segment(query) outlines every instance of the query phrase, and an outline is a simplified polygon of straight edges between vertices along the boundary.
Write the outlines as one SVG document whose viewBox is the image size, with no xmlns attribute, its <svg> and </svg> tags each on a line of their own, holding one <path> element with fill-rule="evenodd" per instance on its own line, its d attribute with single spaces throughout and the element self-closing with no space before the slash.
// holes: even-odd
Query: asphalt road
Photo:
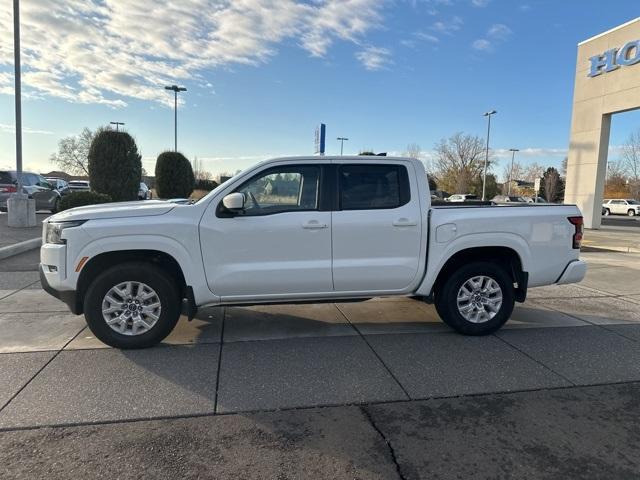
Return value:
<svg viewBox="0 0 640 480">
<path fill-rule="evenodd" d="M 612 216 L 602 217 L 602 225 L 606 226 L 621 227 L 636 227 L 640 230 L 640 217 L 630 217 L 619 215 L 610 215 Z"/>
<path fill-rule="evenodd" d="M 433 479 L 626 479 L 637 478 L 640 470 L 640 383 L 569 388 L 361 406 L 335 407 L 80 426 L 0 432 L 0 461 L 4 478 L 19 479 L 47 478 L 52 479 L 86 478 L 223 479 Z"/>
</svg>

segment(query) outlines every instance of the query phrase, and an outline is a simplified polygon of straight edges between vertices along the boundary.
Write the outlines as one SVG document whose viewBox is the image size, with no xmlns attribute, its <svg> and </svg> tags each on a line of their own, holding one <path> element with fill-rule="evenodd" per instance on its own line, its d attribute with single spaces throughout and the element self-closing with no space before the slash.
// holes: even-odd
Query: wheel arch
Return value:
<svg viewBox="0 0 640 480">
<path fill-rule="evenodd" d="M 516 301 L 523 302 L 526 298 L 528 279 L 528 274 L 523 268 L 523 263 L 521 258 L 517 251 L 512 248 L 504 246 L 487 246 L 485 247 L 473 247 L 460 250 L 453 254 L 443 265 L 437 275 L 431 289 L 431 296 L 440 288 L 447 277 L 454 271 L 461 266 L 473 262 L 484 261 L 496 264 L 501 265 L 517 285 L 514 291 Z"/>
<path fill-rule="evenodd" d="M 193 297 L 193 293 L 189 291 L 182 268 L 175 258 L 171 255 L 165 252 L 159 250 L 145 249 L 133 249 L 129 250 L 120 250 L 105 252 L 90 258 L 82 268 L 78 277 L 76 295 L 76 309 L 78 313 L 83 313 L 84 303 L 84 298 L 87 290 L 92 281 L 104 270 L 115 265 L 131 262 L 143 262 L 158 266 L 173 278 L 180 289 L 180 293 L 183 298 Z"/>
</svg>

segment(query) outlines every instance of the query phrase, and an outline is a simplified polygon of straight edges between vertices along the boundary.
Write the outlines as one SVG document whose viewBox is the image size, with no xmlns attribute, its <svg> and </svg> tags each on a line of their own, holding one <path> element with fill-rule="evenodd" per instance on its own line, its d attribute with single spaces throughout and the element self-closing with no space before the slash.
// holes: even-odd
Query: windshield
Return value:
<svg viewBox="0 0 640 480">
<path fill-rule="evenodd" d="M 636 200 L 630 199 L 632 200 L 627 200 L 628 203 L 632 205 L 640 205 L 640 202 Z"/>
</svg>

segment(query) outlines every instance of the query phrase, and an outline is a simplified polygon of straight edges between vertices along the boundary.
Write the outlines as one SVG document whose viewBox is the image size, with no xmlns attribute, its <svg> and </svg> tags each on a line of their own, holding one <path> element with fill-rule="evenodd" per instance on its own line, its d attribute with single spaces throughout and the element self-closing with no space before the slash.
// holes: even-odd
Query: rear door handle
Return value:
<svg viewBox="0 0 640 480">
<path fill-rule="evenodd" d="M 401 218 L 396 220 L 391 224 L 396 227 L 416 226 L 418 222 L 405 218 Z"/>
<path fill-rule="evenodd" d="M 328 224 L 322 224 L 316 220 L 312 220 L 303 224 L 302 227 L 305 229 L 322 229 L 327 228 Z"/>
</svg>

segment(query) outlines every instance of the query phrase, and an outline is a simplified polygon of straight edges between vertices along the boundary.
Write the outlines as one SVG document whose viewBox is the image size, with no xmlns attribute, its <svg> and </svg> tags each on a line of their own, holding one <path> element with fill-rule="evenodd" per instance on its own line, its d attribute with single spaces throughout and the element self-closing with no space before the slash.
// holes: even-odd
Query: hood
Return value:
<svg viewBox="0 0 640 480">
<path fill-rule="evenodd" d="M 137 201 L 108 203 L 78 207 L 63 211 L 48 218 L 47 222 L 53 222 L 83 220 L 114 218 L 122 218 L 161 215 L 167 213 L 176 207 L 175 203 L 159 200 L 148 200 L 144 201 Z"/>
</svg>

